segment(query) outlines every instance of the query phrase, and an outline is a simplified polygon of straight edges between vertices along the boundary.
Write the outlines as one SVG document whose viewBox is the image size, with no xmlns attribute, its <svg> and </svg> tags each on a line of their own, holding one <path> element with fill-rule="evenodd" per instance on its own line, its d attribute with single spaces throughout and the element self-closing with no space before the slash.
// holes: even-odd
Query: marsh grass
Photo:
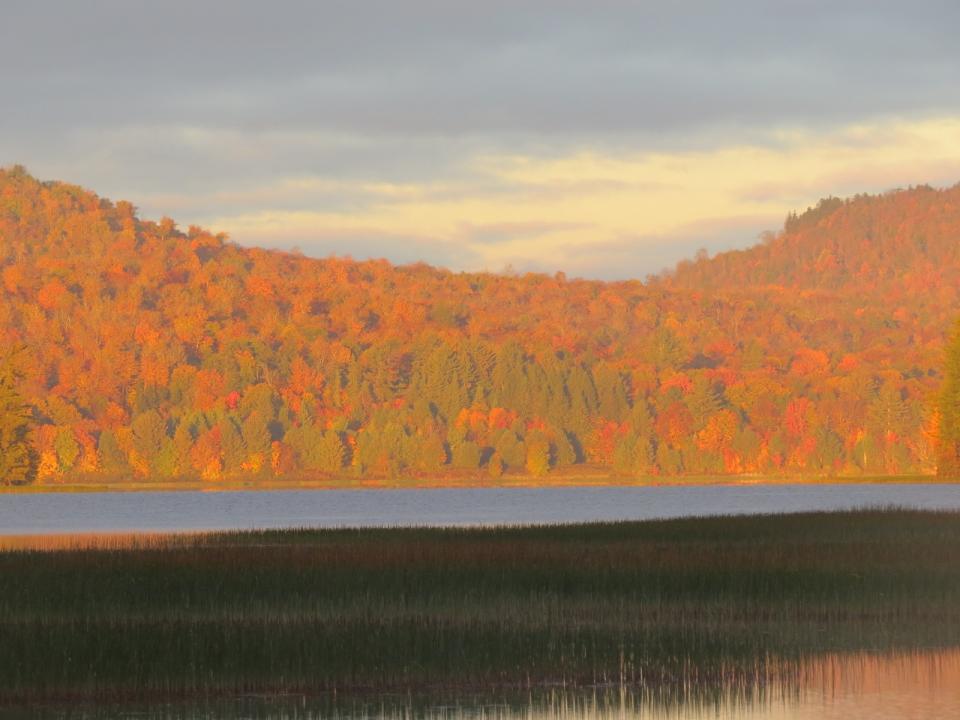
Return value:
<svg viewBox="0 0 960 720">
<path fill-rule="evenodd" d="M 751 687 L 768 682 L 790 662 L 825 653 L 960 647 L 960 514 L 889 509 L 854 512 L 703 518 L 663 521 L 512 528 L 303 530 L 159 536 L 113 536 L 10 541 L 0 553 L 0 700 L 10 703 L 57 699 L 137 699 L 263 692 L 368 692 L 542 688 L 548 686 L 677 687 L 692 683 Z"/>
</svg>

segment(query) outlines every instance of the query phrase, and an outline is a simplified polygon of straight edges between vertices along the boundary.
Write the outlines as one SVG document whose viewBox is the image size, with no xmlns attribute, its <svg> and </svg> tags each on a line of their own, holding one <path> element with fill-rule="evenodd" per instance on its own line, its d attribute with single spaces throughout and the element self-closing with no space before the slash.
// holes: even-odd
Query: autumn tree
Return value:
<svg viewBox="0 0 960 720">
<path fill-rule="evenodd" d="M 551 450 L 549 441 L 543 433 L 539 431 L 534 431 L 527 437 L 526 444 L 526 468 L 529 473 L 536 477 L 542 476 L 549 472 L 551 465 Z"/>
<path fill-rule="evenodd" d="M 0 363 L 0 483 L 11 485 L 30 484 L 37 476 L 37 461 L 36 454 L 27 440 L 33 421 L 31 408 L 24 400 L 18 389 L 17 384 L 22 375 L 15 366 L 12 354 Z"/>
</svg>

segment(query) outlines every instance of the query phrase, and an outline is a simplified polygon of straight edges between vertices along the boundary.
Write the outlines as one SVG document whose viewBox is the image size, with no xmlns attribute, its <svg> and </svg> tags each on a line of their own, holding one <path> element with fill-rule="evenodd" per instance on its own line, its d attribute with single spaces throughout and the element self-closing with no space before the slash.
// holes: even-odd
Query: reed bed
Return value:
<svg viewBox="0 0 960 720">
<path fill-rule="evenodd" d="M 15 703 L 69 699 L 113 700 L 209 696 L 270 692 L 387 692 L 564 686 L 673 687 L 694 683 L 752 687 L 769 682 L 788 663 L 824 653 L 960 647 L 960 513 L 887 510 L 514 528 L 313 530 L 215 533 L 171 536 L 85 538 L 78 546 L 22 542 L 0 551 L 0 702 Z"/>
</svg>

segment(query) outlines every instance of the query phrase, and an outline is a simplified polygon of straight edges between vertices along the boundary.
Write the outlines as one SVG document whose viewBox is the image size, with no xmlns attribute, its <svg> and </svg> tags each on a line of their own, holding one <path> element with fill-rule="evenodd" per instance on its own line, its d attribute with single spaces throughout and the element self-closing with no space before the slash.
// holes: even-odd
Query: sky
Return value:
<svg viewBox="0 0 960 720">
<path fill-rule="evenodd" d="M 511 0 L 281 1 L 3 0 L 0 29 L 0 165 L 22 164 L 37 177 L 81 184 L 110 199 L 132 201 L 146 218 L 167 217 L 225 232 L 239 244 L 300 250 L 310 256 L 383 257 L 400 264 L 420 260 L 458 270 L 564 271 L 572 276 L 608 279 L 643 278 L 697 252 L 745 247 L 824 196 L 876 192 L 926 183 L 943 188 L 960 182 L 960 2 L 750 0 L 650 2 Z"/>
</svg>

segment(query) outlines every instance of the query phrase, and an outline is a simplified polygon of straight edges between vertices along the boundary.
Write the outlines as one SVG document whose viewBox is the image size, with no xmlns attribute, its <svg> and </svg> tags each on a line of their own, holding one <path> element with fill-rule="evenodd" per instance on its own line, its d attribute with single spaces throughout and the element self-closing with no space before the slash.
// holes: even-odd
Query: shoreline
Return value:
<svg viewBox="0 0 960 720">
<path fill-rule="evenodd" d="M 160 492 L 253 492 L 309 490 L 420 490 L 443 489 L 581 488 L 626 487 L 709 487 L 714 486 L 743 487 L 797 485 L 929 484 L 950 485 L 960 481 L 931 475 L 843 476 L 808 478 L 796 476 L 695 476 L 664 479 L 654 477 L 635 479 L 581 475 L 567 475 L 545 480 L 521 479 L 492 482 L 479 478 L 424 480 L 364 480 L 348 479 L 269 481 L 244 481 L 240 480 L 155 482 L 146 481 L 45 483 L 16 486 L 0 485 L 0 495 L 11 494 Z"/>
</svg>

